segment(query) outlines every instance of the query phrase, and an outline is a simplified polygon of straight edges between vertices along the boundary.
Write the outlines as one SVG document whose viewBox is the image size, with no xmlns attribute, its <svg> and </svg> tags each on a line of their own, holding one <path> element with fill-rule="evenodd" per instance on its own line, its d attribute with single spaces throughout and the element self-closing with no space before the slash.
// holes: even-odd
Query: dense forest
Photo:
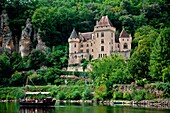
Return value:
<svg viewBox="0 0 170 113">
<path fill-rule="evenodd" d="M 95 24 L 102 16 L 107 15 L 119 33 L 124 27 L 128 33 L 132 34 L 133 40 L 132 45 L 131 58 L 125 62 L 122 56 L 116 55 L 93 61 L 85 61 L 82 65 L 85 69 L 87 63 L 91 63 L 92 67 L 92 71 L 88 72 L 86 75 L 94 80 L 94 84 L 100 85 L 105 84 L 108 89 L 115 84 L 124 84 L 136 81 L 140 84 L 147 82 L 170 82 L 170 3 L 166 0 L 0 0 L 0 12 L 5 9 L 7 11 L 9 18 L 9 24 L 13 37 L 20 39 L 22 30 L 25 25 L 26 18 L 31 18 L 32 26 L 33 24 L 34 31 L 41 30 L 41 35 L 42 39 L 49 48 L 48 48 L 44 54 L 42 51 L 33 49 L 30 55 L 23 59 L 20 54 L 16 53 L 10 55 L 4 52 L 0 57 L 0 86 L 22 86 L 25 82 L 27 76 L 31 76 L 32 80 L 38 85 L 54 84 L 59 85 L 64 82 L 60 79 L 60 75 L 65 74 L 72 74 L 61 70 L 68 66 L 68 38 L 73 28 L 80 32 L 92 31 Z M 75 72 L 74 74 L 81 76 L 86 74 Z M 32 39 L 34 49 L 37 42 Z M 48 68 L 42 69 L 43 65 Z"/>
</svg>

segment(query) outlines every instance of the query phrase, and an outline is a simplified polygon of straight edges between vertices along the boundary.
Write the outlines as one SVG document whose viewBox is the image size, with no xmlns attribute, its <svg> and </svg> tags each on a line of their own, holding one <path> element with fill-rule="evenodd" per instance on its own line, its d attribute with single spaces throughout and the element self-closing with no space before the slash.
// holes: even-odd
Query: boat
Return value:
<svg viewBox="0 0 170 113">
<path fill-rule="evenodd" d="M 29 92 L 28 89 L 28 85 L 25 86 L 27 87 L 26 88 L 25 97 L 20 99 L 19 98 L 20 107 L 51 107 L 55 105 L 56 101 L 56 100 L 49 96 L 47 96 L 51 93 L 49 92 L 43 92 L 39 91 L 35 92 Z M 37 97 L 42 96 L 44 97 L 40 99 L 40 98 Z M 29 84 L 28 83 L 28 78 L 26 83 L 27 84 Z"/>
</svg>

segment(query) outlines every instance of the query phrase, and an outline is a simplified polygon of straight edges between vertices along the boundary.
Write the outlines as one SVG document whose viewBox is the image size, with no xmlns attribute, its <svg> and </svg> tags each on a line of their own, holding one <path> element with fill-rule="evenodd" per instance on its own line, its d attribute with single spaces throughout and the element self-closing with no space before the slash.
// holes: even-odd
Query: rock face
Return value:
<svg viewBox="0 0 170 113">
<path fill-rule="evenodd" d="M 43 42 L 41 37 L 40 36 L 39 31 L 37 34 L 37 38 L 38 44 L 36 46 L 36 50 L 40 50 L 45 53 L 46 51 L 47 45 L 46 47 L 45 42 Z"/>
<path fill-rule="evenodd" d="M 28 18 L 26 22 L 26 26 L 22 31 L 21 38 L 19 44 L 20 45 L 19 50 L 21 54 L 22 57 L 25 57 L 29 55 L 31 51 L 31 39 L 32 29 L 32 25 L 29 18 Z"/>
<path fill-rule="evenodd" d="M 14 46 L 12 38 L 12 33 L 8 25 L 8 18 L 9 20 L 8 15 L 5 10 L 3 10 L 1 16 L 1 21 L 0 36 L 0 54 L 5 51 L 9 52 L 7 53 L 12 53 L 14 50 Z"/>
</svg>

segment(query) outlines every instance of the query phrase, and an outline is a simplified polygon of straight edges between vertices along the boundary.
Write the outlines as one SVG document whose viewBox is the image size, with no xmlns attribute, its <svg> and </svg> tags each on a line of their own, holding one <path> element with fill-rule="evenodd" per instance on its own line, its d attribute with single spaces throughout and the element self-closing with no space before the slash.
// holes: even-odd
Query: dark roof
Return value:
<svg viewBox="0 0 170 113">
<path fill-rule="evenodd" d="M 79 34 L 81 41 L 84 41 L 92 39 L 92 33 L 94 32 L 88 32 L 84 33 L 79 33 Z"/>
<path fill-rule="evenodd" d="M 118 43 L 119 43 L 119 34 L 115 34 L 115 42 Z"/>
<path fill-rule="evenodd" d="M 75 28 L 74 28 L 69 38 L 78 38 L 78 36 L 75 30 Z"/>
<path fill-rule="evenodd" d="M 110 25 L 108 26 L 113 26 L 111 22 L 108 17 L 109 16 L 102 16 L 102 17 L 98 23 L 97 22 L 97 26 L 105 26 Z"/>
<path fill-rule="evenodd" d="M 129 34 L 123 29 L 121 32 L 119 37 L 125 37 L 129 38 Z"/>
</svg>

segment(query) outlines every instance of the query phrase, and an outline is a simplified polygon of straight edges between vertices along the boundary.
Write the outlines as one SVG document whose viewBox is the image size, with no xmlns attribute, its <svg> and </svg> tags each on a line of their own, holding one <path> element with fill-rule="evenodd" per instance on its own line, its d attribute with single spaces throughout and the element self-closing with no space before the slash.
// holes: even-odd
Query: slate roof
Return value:
<svg viewBox="0 0 170 113">
<path fill-rule="evenodd" d="M 84 33 L 79 33 L 79 34 L 81 41 L 84 41 L 92 39 L 92 33 L 94 32 L 88 32 Z"/>
<path fill-rule="evenodd" d="M 125 30 L 124 28 L 121 32 L 119 37 L 129 38 L 129 35 Z"/>
<path fill-rule="evenodd" d="M 97 22 L 97 26 L 105 26 L 110 25 L 108 26 L 113 26 L 111 22 L 108 17 L 109 16 L 102 16 L 102 17 L 98 23 Z"/>
<path fill-rule="evenodd" d="M 69 38 L 78 38 L 79 37 L 76 32 L 75 28 L 74 28 Z"/>
</svg>

